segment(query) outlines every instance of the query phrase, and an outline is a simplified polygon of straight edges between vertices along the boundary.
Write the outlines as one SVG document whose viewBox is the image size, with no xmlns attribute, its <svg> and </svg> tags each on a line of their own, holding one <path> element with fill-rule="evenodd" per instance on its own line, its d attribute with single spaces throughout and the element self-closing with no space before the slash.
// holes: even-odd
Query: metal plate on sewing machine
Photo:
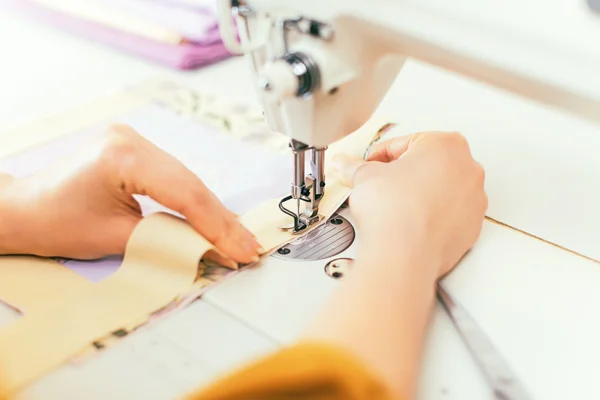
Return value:
<svg viewBox="0 0 600 400">
<path fill-rule="evenodd" d="M 347 219 L 335 213 L 328 221 L 307 234 L 282 247 L 275 252 L 272 256 L 276 258 L 291 260 L 309 260 L 316 261 L 336 256 L 351 246 L 355 238 L 355 229 Z"/>
</svg>

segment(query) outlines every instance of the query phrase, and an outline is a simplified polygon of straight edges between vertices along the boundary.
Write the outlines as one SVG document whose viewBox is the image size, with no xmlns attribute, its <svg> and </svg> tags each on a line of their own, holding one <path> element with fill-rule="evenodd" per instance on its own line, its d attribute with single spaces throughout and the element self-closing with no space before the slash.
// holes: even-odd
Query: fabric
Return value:
<svg viewBox="0 0 600 400">
<path fill-rule="evenodd" d="M 155 25 L 171 31 L 190 42 L 203 43 L 220 40 L 216 21 L 217 9 L 217 0 L 203 0 L 187 5 L 158 0 L 96 0 L 94 4 L 100 4 L 104 7 L 132 18 L 141 19 Z M 42 3 L 51 4 L 56 3 L 57 0 L 35 0 Z M 104 21 L 104 25 L 112 21 Z M 66 0 L 58 0 L 63 3 Z"/>
<path fill-rule="evenodd" d="M 170 214 L 158 213 L 143 219 L 137 226 L 128 242 L 123 265 L 117 272 L 102 282 L 91 285 L 85 290 L 45 299 L 48 304 L 33 314 L 28 314 L 0 330 L 0 361 L 6 394 L 13 394 L 44 373 L 48 372 L 76 355 L 96 339 L 134 323 L 140 325 L 153 312 L 161 309 L 190 288 L 196 277 L 200 259 L 212 246 L 186 222 Z M 168 240 L 163 239 L 162 234 L 168 234 Z"/>
<path fill-rule="evenodd" d="M 391 400 L 392 396 L 385 386 L 359 361 L 346 351 L 327 344 L 312 342 L 298 344 L 255 363 L 219 381 L 205 389 L 201 389 L 187 396 L 187 400 L 273 400 L 277 399 L 312 400 Z"/>
<path fill-rule="evenodd" d="M 2 256 L 0 260 L 0 300 L 22 313 L 27 314 L 43 311 L 48 304 L 49 300 L 55 297 L 56 293 L 63 295 L 67 293 L 81 293 L 91 287 L 92 283 L 72 271 L 49 259 L 26 256 Z"/>
<path fill-rule="evenodd" d="M 216 23 L 211 28 L 205 27 L 205 32 L 196 32 L 192 38 L 188 38 L 175 31 L 165 28 L 146 27 L 145 24 L 122 24 L 131 27 L 125 31 L 112 26 L 108 26 L 69 14 L 56 9 L 29 0 L 12 2 L 12 7 L 36 18 L 83 37 L 100 42 L 126 52 L 173 67 L 184 70 L 198 68 L 227 58 L 232 56 L 221 41 Z M 145 25 L 134 30 L 133 26 Z M 203 24 L 200 18 L 199 25 Z"/>
</svg>

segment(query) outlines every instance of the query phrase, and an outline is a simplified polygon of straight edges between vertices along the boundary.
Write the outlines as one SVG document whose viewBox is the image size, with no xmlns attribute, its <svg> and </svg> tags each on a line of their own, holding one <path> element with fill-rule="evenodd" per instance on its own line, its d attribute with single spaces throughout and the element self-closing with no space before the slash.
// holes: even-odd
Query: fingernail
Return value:
<svg viewBox="0 0 600 400">
<path fill-rule="evenodd" d="M 255 254 L 259 253 L 260 244 L 253 239 L 251 239 L 245 241 L 243 246 L 244 248 L 248 253 Z"/>
<path fill-rule="evenodd" d="M 262 246 L 259 246 L 257 249 L 257 251 L 260 253 L 258 254 L 262 254 L 266 253 L 266 251 Z"/>
</svg>

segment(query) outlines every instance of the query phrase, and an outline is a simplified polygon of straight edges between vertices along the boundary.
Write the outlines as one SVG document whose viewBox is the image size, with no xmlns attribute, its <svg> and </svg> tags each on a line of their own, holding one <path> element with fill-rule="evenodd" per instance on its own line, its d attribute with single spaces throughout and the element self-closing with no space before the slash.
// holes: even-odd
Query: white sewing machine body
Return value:
<svg viewBox="0 0 600 400">
<path fill-rule="evenodd" d="M 273 129 L 287 134 L 290 138 L 315 147 L 324 147 L 362 126 L 378 107 L 391 86 L 407 58 L 417 59 L 452 71 L 594 120 L 600 121 L 597 111 L 600 105 L 600 84 L 595 77 L 600 61 L 600 53 L 588 53 L 586 59 L 573 57 L 580 49 L 573 47 L 559 53 L 547 51 L 543 46 L 531 47 L 531 37 L 517 40 L 509 35 L 494 35 L 450 17 L 437 18 L 435 13 L 427 14 L 407 1 L 361 0 L 325 2 L 310 0 L 290 4 L 272 0 L 238 0 L 233 10 L 237 16 L 241 41 L 237 42 L 231 17 L 232 0 L 219 0 L 221 33 L 224 40 L 232 52 L 246 54 L 253 72 L 265 114 Z M 600 34 L 600 22 L 591 21 L 589 33 Z M 577 36 L 580 41 L 595 43 L 591 37 Z M 288 56 L 297 54 L 302 60 L 290 60 Z M 508 46 L 513 54 L 500 53 Z M 426 15 L 430 24 L 423 23 Z"/>
<path fill-rule="evenodd" d="M 528 38 L 517 40 L 509 35 L 491 35 L 452 18 L 439 19 L 435 13 L 427 14 L 407 2 L 355 0 L 323 3 L 316 0 L 287 4 L 274 0 L 219 0 L 220 31 L 226 45 L 232 52 L 247 55 L 266 118 L 272 129 L 288 135 L 295 162 L 290 199 L 296 199 L 297 206 L 290 210 L 280 205 L 282 211 L 293 217 L 295 230 L 302 230 L 315 221 L 321 196 L 326 187 L 324 152 L 328 145 L 361 127 L 377 109 L 408 58 L 417 59 L 567 111 L 600 123 L 600 83 L 596 77 L 600 64 L 600 54 L 596 51 L 582 57 L 575 47 L 562 48 L 560 53 L 552 52 Z M 312 152 L 311 173 L 305 177 L 304 156 L 306 151 Z M 590 21 L 587 33 L 600 34 L 600 22 Z M 236 36 L 232 14 L 237 16 L 240 43 Z M 588 45 L 591 39 L 579 36 Z"/>
<path fill-rule="evenodd" d="M 542 241 L 549 241 L 595 260 L 600 259 L 600 190 L 597 185 L 600 178 L 600 130 L 596 126 L 444 73 L 407 62 L 397 82 L 397 89 L 382 108 L 402 122 L 395 134 L 437 129 L 458 129 L 468 137 L 475 156 L 487 170 L 487 189 L 490 200 L 488 216 L 522 231 L 486 221 L 479 242 L 447 281 L 453 294 L 473 315 L 537 400 L 600 398 L 600 385 L 597 381 L 600 329 L 600 266 L 596 262 Z M 218 285 L 180 314 L 131 336 L 115 347 L 77 367 L 67 366 L 43 379 L 26 392 L 26 396 L 44 398 L 170 398 L 296 338 L 338 283 L 324 272 L 328 262 L 338 258 L 353 258 L 353 246 L 341 253 L 325 260 L 298 262 L 270 256 L 260 268 L 250 269 Z M 402 2 L 371 1 L 346 1 L 344 8 L 385 25 L 398 24 L 416 35 L 486 62 L 482 69 L 463 64 L 464 58 L 423 59 L 517 92 L 528 87 L 519 80 L 495 81 L 497 68 L 557 84 L 575 97 L 548 97 L 568 110 L 579 104 L 568 99 L 582 99 L 587 104 L 596 104 L 600 93 L 598 40 L 600 29 L 585 17 L 567 28 L 550 47 L 534 46 L 527 40 L 511 40 L 460 19 L 446 18 L 456 12 L 432 0 L 434 12 Z M 422 368 L 419 399 L 487 399 L 490 392 L 465 347 L 440 308 L 435 313 Z M 566 16 L 561 7 L 549 5 L 537 14 L 507 3 L 507 14 L 521 9 L 525 15 L 509 15 L 525 25 L 537 15 L 539 19 L 529 34 L 552 32 Z M 304 2 L 306 10 L 328 11 L 331 3 Z M 485 2 L 474 2 L 471 12 L 494 14 Z M 587 117 L 594 117 L 594 108 L 580 108 Z M 347 209 L 339 213 L 352 223 Z M 423 93 L 422 83 L 427 82 L 430 92 Z"/>
</svg>

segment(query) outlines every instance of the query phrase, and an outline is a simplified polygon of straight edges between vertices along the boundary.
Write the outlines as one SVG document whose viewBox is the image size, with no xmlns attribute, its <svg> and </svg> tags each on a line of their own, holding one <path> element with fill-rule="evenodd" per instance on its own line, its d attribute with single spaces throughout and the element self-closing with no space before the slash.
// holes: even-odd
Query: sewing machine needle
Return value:
<svg viewBox="0 0 600 400">
<path fill-rule="evenodd" d="M 495 398 L 499 400 L 530 400 L 532 399 L 522 384 L 513 373 L 508 365 L 476 323 L 464 308 L 453 300 L 440 282 L 437 286 L 437 292 L 438 298 L 471 354 L 479 366 L 493 390 Z"/>
</svg>

